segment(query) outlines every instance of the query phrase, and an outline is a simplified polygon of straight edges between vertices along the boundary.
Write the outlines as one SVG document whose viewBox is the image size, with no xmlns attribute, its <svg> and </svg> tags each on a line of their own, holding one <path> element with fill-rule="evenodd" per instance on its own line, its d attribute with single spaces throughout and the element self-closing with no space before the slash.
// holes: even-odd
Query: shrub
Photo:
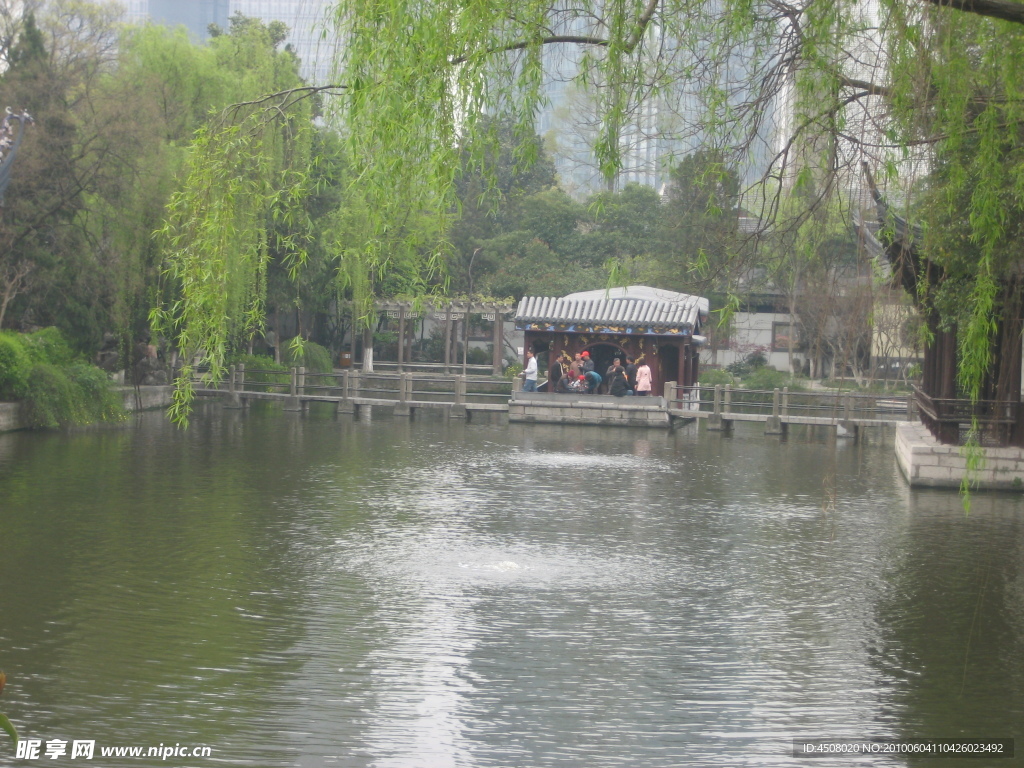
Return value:
<svg viewBox="0 0 1024 768">
<path fill-rule="evenodd" d="M 754 351 L 747 355 L 745 359 L 726 366 L 726 370 L 733 375 L 741 378 L 766 365 L 767 360 L 764 354 L 759 351 Z"/>
<path fill-rule="evenodd" d="M 25 348 L 34 363 L 45 363 L 57 366 L 66 366 L 74 363 L 76 357 L 59 331 L 56 327 L 48 327 L 22 337 Z"/>
<path fill-rule="evenodd" d="M 719 369 L 703 369 L 700 373 L 698 383 L 701 387 L 709 386 L 733 384 L 735 383 L 734 377 L 727 370 Z"/>
<path fill-rule="evenodd" d="M 17 400 L 25 396 L 27 389 L 32 360 L 25 348 L 21 335 L 8 332 L 0 332 L 0 399 Z"/>
<path fill-rule="evenodd" d="M 275 362 L 271 357 L 267 356 L 240 354 L 232 357 L 227 361 L 228 365 L 245 364 L 245 381 L 249 383 L 282 385 L 282 387 L 269 388 L 265 391 L 286 391 L 290 384 L 290 372 L 289 367 Z"/>
<path fill-rule="evenodd" d="M 23 403 L 25 416 L 32 427 L 60 427 L 115 420 L 123 417 L 123 409 L 104 372 L 84 363 L 74 363 L 69 366 L 61 367 L 48 363 L 39 363 L 31 369 L 30 377 L 31 385 Z"/>
<path fill-rule="evenodd" d="M 761 390 L 772 390 L 775 388 L 782 388 L 790 385 L 790 375 L 786 372 L 779 371 L 770 366 L 762 366 L 755 369 L 748 375 L 743 378 L 743 387 L 746 389 Z"/>
<path fill-rule="evenodd" d="M 488 345 L 488 349 L 484 349 L 477 347 L 470 347 L 467 352 L 467 363 L 474 365 L 489 365 L 492 361 L 492 353 L 493 345 Z"/>
<path fill-rule="evenodd" d="M 88 363 L 76 362 L 64 369 L 66 375 L 84 399 L 82 410 L 83 420 L 76 423 L 89 423 L 99 421 L 114 421 L 124 418 L 123 400 L 119 393 L 112 387 L 110 379 L 106 372 Z"/>
<path fill-rule="evenodd" d="M 48 328 L 32 334 L 0 333 L 0 397 L 23 401 L 25 418 L 32 427 L 57 427 L 123 418 L 124 413 L 120 399 L 105 372 L 84 362 L 78 361 L 57 329 Z"/>
<path fill-rule="evenodd" d="M 717 384 L 723 386 L 735 383 L 734 377 L 727 370 L 721 369 L 705 369 L 700 372 L 698 380 L 698 385 L 703 388 L 708 387 L 714 388 Z M 714 393 L 713 389 L 702 389 L 700 393 L 701 400 L 710 401 L 714 400 Z"/>
<path fill-rule="evenodd" d="M 312 341 L 303 341 L 301 345 L 301 351 L 296 349 L 289 343 L 282 350 L 282 361 L 290 366 L 305 367 L 307 372 L 318 373 L 329 373 L 333 371 L 333 366 L 331 354 L 327 349 Z"/>
</svg>

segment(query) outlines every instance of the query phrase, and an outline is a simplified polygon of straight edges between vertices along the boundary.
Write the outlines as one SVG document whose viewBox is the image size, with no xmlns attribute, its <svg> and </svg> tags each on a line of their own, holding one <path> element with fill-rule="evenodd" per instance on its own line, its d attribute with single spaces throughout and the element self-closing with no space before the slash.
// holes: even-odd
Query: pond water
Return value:
<svg viewBox="0 0 1024 768">
<path fill-rule="evenodd" d="M 955 493 L 908 490 L 894 463 L 891 432 L 871 432 L 855 443 L 812 428 L 774 439 L 745 424 L 728 436 L 689 426 L 669 431 L 337 417 L 326 411 L 300 416 L 268 407 L 245 413 L 205 405 L 184 433 L 151 412 L 115 429 L 0 435 L 0 666 L 9 678 L 0 706 L 28 740 L 95 740 L 95 765 L 428 767 L 765 766 L 808 765 L 792 755 L 793 738 L 1010 738 L 1024 736 L 1024 499 L 1009 495 L 979 495 L 966 516 Z M 100 759 L 101 746 L 209 745 L 210 757 Z M 818 759 L 810 765 L 1016 765 L 1022 759 L 913 761 L 879 756 Z M 15 761 L 11 744 L 0 742 L 0 764 L 80 764 L 68 758 Z"/>
</svg>

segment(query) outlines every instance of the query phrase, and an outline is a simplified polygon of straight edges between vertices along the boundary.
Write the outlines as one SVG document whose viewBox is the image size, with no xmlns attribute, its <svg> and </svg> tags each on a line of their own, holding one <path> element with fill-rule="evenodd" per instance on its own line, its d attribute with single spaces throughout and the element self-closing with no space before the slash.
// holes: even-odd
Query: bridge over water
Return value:
<svg viewBox="0 0 1024 768">
<path fill-rule="evenodd" d="M 625 397 L 523 392 L 518 389 L 519 381 L 464 374 L 445 374 L 428 370 L 417 372 L 363 372 L 356 369 L 313 374 L 297 367 L 287 373 L 247 370 L 242 365 L 230 367 L 228 379 L 218 387 L 199 386 L 196 391 L 201 396 L 223 398 L 229 406 L 244 407 L 256 400 L 280 401 L 287 410 L 304 410 L 312 403 L 333 403 L 339 413 L 356 413 L 362 408 L 387 407 L 400 416 L 413 416 L 417 410 L 435 410 L 447 417 L 466 418 L 477 412 L 506 413 L 511 421 L 658 427 L 668 427 L 675 420 L 704 419 L 709 430 L 729 430 L 736 421 L 765 423 L 765 434 L 783 434 L 790 425 L 834 426 L 839 436 L 855 436 L 859 428 L 891 426 L 918 420 L 914 396 L 859 394 L 832 391 L 734 390 L 729 386 L 683 387 L 674 382 L 666 383 L 663 397 Z"/>
</svg>

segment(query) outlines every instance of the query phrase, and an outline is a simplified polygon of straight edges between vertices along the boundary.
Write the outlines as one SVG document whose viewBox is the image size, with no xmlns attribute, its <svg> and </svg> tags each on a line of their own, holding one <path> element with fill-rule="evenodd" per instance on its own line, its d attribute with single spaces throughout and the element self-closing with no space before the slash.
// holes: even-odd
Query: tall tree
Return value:
<svg viewBox="0 0 1024 768">
<path fill-rule="evenodd" d="M 978 139 L 978 155 L 971 165 L 956 160 L 950 184 L 973 193 L 954 197 L 967 201 L 970 236 L 982 249 L 971 275 L 972 324 L 979 332 L 965 335 L 974 349 L 987 350 L 984 314 L 992 304 L 995 244 L 1007 235 L 1002 210 L 1013 201 L 1003 194 L 1019 175 L 1017 162 L 1001 163 L 1020 123 L 1019 73 L 1022 16 L 1012 3 L 945 4 L 923 0 L 866 7 L 852 0 L 771 1 L 673 0 L 557 3 L 524 0 L 512 6 L 490 1 L 345 0 L 333 13 L 343 52 L 332 113 L 344 135 L 346 160 L 359 182 L 349 187 L 343 206 L 360 217 L 341 242 L 342 271 L 365 307 L 377 278 L 401 263 L 422 276 L 438 268 L 447 249 L 444 238 L 455 204 L 460 147 L 469 147 L 474 162 L 494 178 L 495 136 L 486 129 L 485 111 L 496 107 L 511 116 L 521 160 L 530 159 L 534 113 L 544 95 L 543 48 L 551 44 L 580 46 L 576 85 L 588 89 L 595 105 L 594 149 L 601 172 L 611 179 L 623 164 L 625 128 L 653 97 L 672 97 L 677 136 L 703 137 L 725 167 L 746 168 L 751 157 L 760 158 L 764 169 L 759 188 L 746 190 L 746 205 L 766 231 L 788 213 L 793 228 L 811 220 L 849 185 L 862 156 L 896 172 L 898 161 L 934 159 L 971 135 Z M 803 195 L 800 206 L 782 204 L 788 189 Z M 983 353 L 972 369 L 985 368 Z"/>
<path fill-rule="evenodd" d="M 248 98 L 201 129 L 191 147 L 180 186 L 168 203 L 168 218 L 160 233 L 166 252 L 167 303 L 155 309 L 151 318 L 160 329 L 174 336 L 186 359 L 172 415 L 185 420 L 191 399 L 191 377 L 195 356 L 202 353 L 211 367 L 210 376 L 219 377 L 229 347 L 243 345 L 262 326 L 265 307 L 268 266 L 274 254 L 297 266 L 305 262 L 312 235 L 304 202 L 312 190 L 313 105 L 306 92 L 299 93 L 298 63 L 291 53 L 276 50 L 281 35 L 263 23 L 235 15 L 229 33 L 211 40 L 218 64 L 232 74 L 237 86 L 235 99 Z M 266 93 L 279 93 L 275 98 L 264 99 Z"/>
</svg>

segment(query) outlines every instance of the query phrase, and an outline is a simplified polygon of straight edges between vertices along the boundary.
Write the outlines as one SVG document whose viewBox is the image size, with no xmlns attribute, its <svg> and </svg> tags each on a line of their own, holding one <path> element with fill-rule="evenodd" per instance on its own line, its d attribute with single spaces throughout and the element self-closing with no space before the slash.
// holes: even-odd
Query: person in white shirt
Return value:
<svg viewBox="0 0 1024 768">
<path fill-rule="evenodd" d="M 526 363 L 523 391 L 528 392 L 537 392 L 538 367 L 537 362 L 534 354 L 532 350 L 526 350 Z"/>
</svg>

